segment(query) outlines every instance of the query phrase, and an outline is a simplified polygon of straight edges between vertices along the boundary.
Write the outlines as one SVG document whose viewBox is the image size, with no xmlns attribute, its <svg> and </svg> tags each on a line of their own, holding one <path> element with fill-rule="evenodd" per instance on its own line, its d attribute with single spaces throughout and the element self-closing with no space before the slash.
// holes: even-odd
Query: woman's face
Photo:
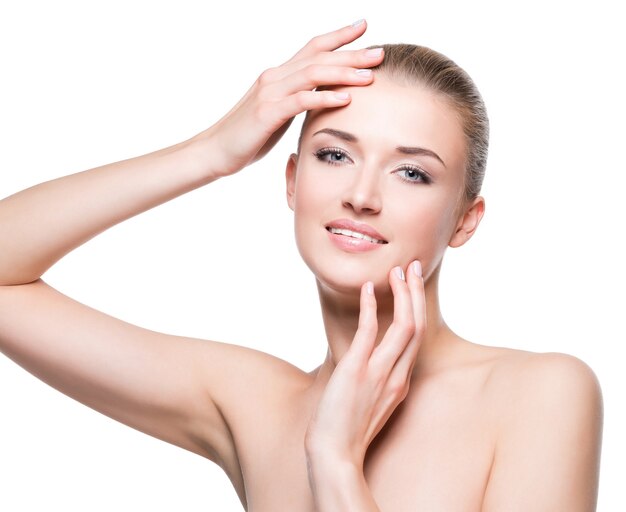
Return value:
<svg viewBox="0 0 626 512">
<path fill-rule="evenodd" d="M 392 267 L 399 265 L 404 268 L 415 259 L 421 260 L 425 279 L 439 263 L 448 245 L 461 245 L 467 238 L 455 241 L 455 234 L 463 221 L 463 211 L 458 210 L 463 187 L 466 146 L 461 124 L 454 109 L 440 96 L 419 87 L 400 85 L 378 74 L 375 83 L 365 87 L 341 87 L 336 90 L 350 92 L 353 101 L 346 107 L 310 112 L 302 137 L 300 155 L 292 155 L 287 166 L 287 194 L 289 205 L 294 211 L 296 243 L 302 256 L 321 284 L 337 291 L 355 293 L 366 280 L 372 280 L 379 290 L 388 289 L 387 276 Z M 363 238 L 361 232 L 377 240 Z"/>
</svg>

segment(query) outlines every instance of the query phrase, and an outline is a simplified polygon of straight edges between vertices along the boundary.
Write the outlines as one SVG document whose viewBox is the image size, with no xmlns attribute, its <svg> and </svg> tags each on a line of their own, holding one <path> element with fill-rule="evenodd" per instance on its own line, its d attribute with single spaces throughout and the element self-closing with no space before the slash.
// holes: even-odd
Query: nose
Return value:
<svg viewBox="0 0 626 512">
<path fill-rule="evenodd" d="M 368 169 L 362 168 L 356 172 L 353 181 L 343 193 L 342 202 L 343 206 L 351 209 L 360 214 L 375 214 L 380 212 L 382 208 L 382 200 L 380 188 L 380 170 L 372 168 Z"/>
</svg>

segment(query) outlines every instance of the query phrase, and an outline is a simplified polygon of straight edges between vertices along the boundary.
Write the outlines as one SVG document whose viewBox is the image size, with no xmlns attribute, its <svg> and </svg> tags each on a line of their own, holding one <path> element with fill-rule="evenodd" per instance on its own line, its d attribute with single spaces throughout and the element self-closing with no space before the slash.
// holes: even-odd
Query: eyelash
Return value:
<svg viewBox="0 0 626 512">
<path fill-rule="evenodd" d="M 325 147 L 313 153 L 313 156 L 319 160 L 331 165 L 341 165 L 341 163 L 339 162 L 327 160 L 324 157 L 328 155 L 336 154 L 341 155 L 346 158 L 349 158 L 345 151 L 336 147 Z M 397 171 L 410 171 L 415 172 L 419 176 L 420 180 L 413 180 L 402 177 L 400 179 L 409 183 L 420 183 L 429 184 L 431 183 L 431 179 L 423 170 L 416 166 L 408 165 L 404 165 Z"/>
</svg>

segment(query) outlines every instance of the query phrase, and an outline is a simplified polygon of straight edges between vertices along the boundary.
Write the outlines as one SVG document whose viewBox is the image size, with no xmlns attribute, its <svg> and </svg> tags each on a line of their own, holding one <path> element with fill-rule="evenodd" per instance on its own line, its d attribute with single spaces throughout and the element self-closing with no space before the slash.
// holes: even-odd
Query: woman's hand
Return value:
<svg viewBox="0 0 626 512">
<path fill-rule="evenodd" d="M 372 283 L 366 283 L 361 289 L 359 325 L 351 346 L 338 363 L 328 383 L 308 428 L 305 444 L 309 466 L 315 479 L 316 463 L 321 466 L 320 471 L 324 471 L 333 466 L 349 466 L 361 471 L 367 448 L 385 424 L 395 409 L 407 395 L 413 368 L 426 325 L 424 289 L 420 263 L 416 261 L 409 265 L 405 279 L 400 266 L 390 271 L 389 280 L 394 296 L 394 314 L 393 321 L 379 344 L 375 346 L 378 331 L 376 302 Z"/>
<path fill-rule="evenodd" d="M 268 69 L 262 73 L 245 95 L 226 115 L 210 128 L 191 139 L 201 142 L 210 136 L 216 143 L 210 147 L 220 148 L 205 157 L 211 161 L 211 166 L 218 169 L 220 176 L 232 174 L 262 157 L 276 144 L 296 115 L 307 110 L 346 106 L 350 101 L 349 95 L 327 90 L 318 91 L 313 89 L 320 86 L 345 85 L 354 86 L 371 84 L 373 76 L 365 72 L 357 73 L 361 69 L 373 67 L 382 61 L 382 52 L 377 50 L 333 51 L 362 36 L 366 29 L 366 23 L 362 21 L 312 39 L 289 60 L 280 66 Z"/>
</svg>

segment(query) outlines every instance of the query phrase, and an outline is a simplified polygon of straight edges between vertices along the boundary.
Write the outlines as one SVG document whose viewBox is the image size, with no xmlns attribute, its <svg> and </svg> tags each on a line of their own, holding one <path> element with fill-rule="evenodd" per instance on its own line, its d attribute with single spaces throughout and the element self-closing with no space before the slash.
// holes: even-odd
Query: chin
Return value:
<svg viewBox="0 0 626 512">
<path fill-rule="evenodd" d="M 388 278 L 389 272 L 394 265 L 385 263 L 380 259 L 360 260 L 353 256 L 349 258 L 315 258 L 311 261 L 304 258 L 306 263 L 315 276 L 319 287 L 339 294 L 359 297 L 362 285 L 368 281 L 372 281 L 377 295 L 391 293 Z"/>
</svg>

